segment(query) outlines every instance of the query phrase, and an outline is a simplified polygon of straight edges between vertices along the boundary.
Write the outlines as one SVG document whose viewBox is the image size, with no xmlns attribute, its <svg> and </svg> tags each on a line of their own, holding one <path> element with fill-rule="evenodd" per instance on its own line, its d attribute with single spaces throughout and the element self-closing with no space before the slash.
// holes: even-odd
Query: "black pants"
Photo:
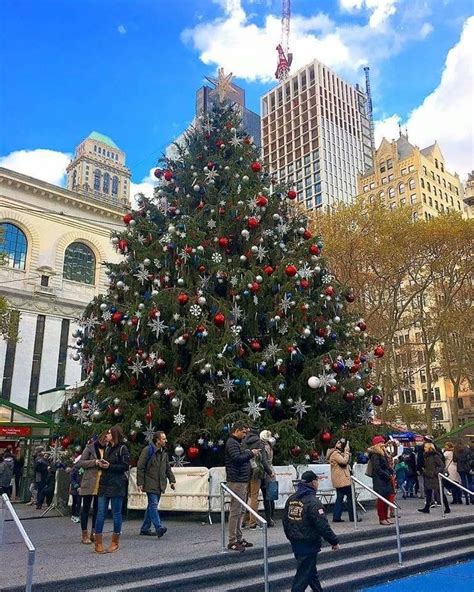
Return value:
<svg viewBox="0 0 474 592">
<path fill-rule="evenodd" d="M 92 521 L 92 530 L 95 530 L 95 524 L 97 515 L 98 505 L 98 496 L 88 495 L 84 496 L 81 496 L 82 503 L 81 518 L 81 530 L 87 530 L 88 524 L 88 520 L 91 504 L 93 508 Z"/>
<path fill-rule="evenodd" d="M 265 518 L 269 523 L 273 518 L 275 506 L 275 502 L 272 500 L 268 500 L 266 496 L 267 494 L 267 489 L 265 481 L 262 478 L 261 488 L 263 499 L 265 515 Z"/>
<path fill-rule="evenodd" d="M 79 516 L 81 507 L 81 496 L 76 493 L 71 495 L 72 499 L 71 514 L 73 516 Z"/>
<path fill-rule="evenodd" d="M 438 490 L 428 489 L 426 489 L 426 500 L 424 509 L 429 509 L 431 504 L 433 493 L 436 492 L 438 493 L 438 498 L 440 494 Z M 449 510 L 449 506 L 447 498 L 443 490 L 443 498 L 444 506 L 445 510 Z"/>
<path fill-rule="evenodd" d="M 291 592 L 305 592 L 308 586 L 310 587 L 313 592 L 322 592 L 322 588 L 318 577 L 316 564 L 317 560 L 317 552 L 307 554 L 294 554 L 297 561 L 297 570 L 293 580 Z"/>
<path fill-rule="evenodd" d="M 47 506 L 50 506 L 52 502 L 54 495 L 54 489 L 52 489 L 48 486 L 43 486 L 39 491 L 38 489 L 37 502 L 37 508 L 39 509 L 41 508 L 43 504 L 45 499 L 46 499 Z"/>
</svg>

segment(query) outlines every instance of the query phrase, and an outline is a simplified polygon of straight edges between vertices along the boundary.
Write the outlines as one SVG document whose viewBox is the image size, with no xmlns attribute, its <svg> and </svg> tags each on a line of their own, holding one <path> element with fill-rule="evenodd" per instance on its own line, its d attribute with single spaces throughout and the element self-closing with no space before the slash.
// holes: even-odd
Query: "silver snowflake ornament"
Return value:
<svg viewBox="0 0 474 592">
<path fill-rule="evenodd" d="M 271 359 L 275 360 L 278 354 L 281 350 L 281 349 L 278 345 L 274 344 L 273 339 L 270 344 L 266 347 L 263 353 L 263 359 L 267 361 Z"/>
<path fill-rule="evenodd" d="M 237 305 L 237 303 L 234 303 L 232 308 L 231 310 L 231 314 L 234 321 L 235 322 L 240 321 L 238 320 L 243 319 L 244 315 L 244 312 L 242 308 Z"/>
<path fill-rule="evenodd" d="M 130 369 L 132 374 L 136 376 L 138 378 L 139 375 L 143 373 L 145 366 L 144 362 L 141 360 L 136 360 L 129 366 L 127 367 Z"/>
<path fill-rule="evenodd" d="M 227 374 L 227 377 L 223 379 L 222 383 L 219 384 L 219 385 L 225 393 L 229 399 L 230 394 L 234 392 L 235 391 L 235 387 L 233 379 L 231 379 L 229 374 Z"/>
<path fill-rule="evenodd" d="M 150 422 L 148 426 L 146 428 L 142 433 L 145 437 L 145 438 L 148 443 L 152 443 L 154 435 L 156 429 Z M 138 423 L 140 423 L 140 427 L 142 422 L 135 422 L 135 426 Z"/>
<path fill-rule="evenodd" d="M 214 179 L 219 176 L 219 175 L 216 170 L 212 169 L 214 170 L 210 170 L 206 173 L 205 180 L 208 183 L 212 183 L 216 180 Z"/>
<path fill-rule="evenodd" d="M 235 275 L 231 277 L 230 282 L 232 286 L 232 287 L 236 287 L 238 285 L 239 281 L 237 277 Z"/>
<path fill-rule="evenodd" d="M 139 264 L 139 268 L 137 271 L 134 275 L 134 277 L 138 279 L 143 287 L 144 284 L 146 280 L 147 282 L 149 278 L 149 272 L 142 263 Z"/>
<path fill-rule="evenodd" d="M 190 307 L 190 311 L 191 315 L 195 317 L 199 317 L 202 313 L 202 308 L 198 305 L 195 304 Z"/>
<path fill-rule="evenodd" d="M 182 467 L 191 463 L 188 461 L 186 461 L 184 455 L 180 457 L 176 456 L 173 456 L 170 464 L 171 464 L 175 467 Z"/>
<path fill-rule="evenodd" d="M 151 320 L 148 324 L 148 325 L 152 330 L 155 334 L 155 335 L 158 339 L 162 333 L 163 334 L 168 327 L 167 326 L 159 317 L 156 318 Z"/>
<path fill-rule="evenodd" d="M 286 315 L 288 311 L 292 306 L 292 301 L 291 297 L 287 294 L 285 294 L 280 303 L 280 306 Z"/>
<path fill-rule="evenodd" d="M 109 311 L 107 310 L 102 313 L 102 317 L 104 321 L 109 321 L 111 319 L 112 315 L 113 314 Z"/>
<path fill-rule="evenodd" d="M 216 221 L 211 219 L 207 223 L 207 227 L 212 230 L 213 229 L 215 229 L 217 224 Z"/>
<path fill-rule="evenodd" d="M 89 331 L 93 330 L 96 325 L 99 324 L 97 317 L 93 316 L 89 316 L 91 317 L 81 319 L 79 323 L 80 326 L 84 328 L 85 331 Z"/>
<path fill-rule="evenodd" d="M 209 390 L 205 393 L 207 403 L 212 404 L 215 402 L 215 396 L 213 392 Z"/>
<path fill-rule="evenodd" d="M 268 250 L 266 249 L 261 245 L 260 244 L 257 248 L 256 258 L 260 263 L 264 260 L 268 253 Z"/>
<path fill-rule="evenodd" d="M 212 261 L 217 264 L 220 264 L 222 261 L 222 255 L 219 253 L 214 253 L 212 256 Z"/>
<path fill-rule="evenodd" d="M 181 413 L 182 404 L 181 403 L 178 412 L 174 415 L 173 422 L 174 423 L 179 426 L 183 425 L 184 424 L 186 420 L 186 416 L 185 415 Z"/>
<path fill-rule="evenodd" d="M 307 263 L 303 263 L 305 264 L 298 270 L 298 274 L 300 278 L 305 279 L 309 279 L 313 275 L 314 271 Z"/>
<path fill-rule="evenodd" d="M 306 404 L 306 401 L 305 401 L 300 398 L 292 407 L 295 411 L 295 415 L 298 415 L 301 420 L 303 416 L 307 411 L 306 410 L 312 406 Z"/>
<path fill-rule="evenodd" d="M 243 140 L 240 138 L 235 134 L 234 135 L 229 142 L 233 147 L 237 147 L 241 145 Z"/>
<path fill-rule="evenodd" d="M 254 397 L 243 410 L 249 415 L 249 417 L 255 420 L 259 418 L 262 411 L 265 409 L 261 407 L 259 402 L 256 402 Z"/>
</svg>

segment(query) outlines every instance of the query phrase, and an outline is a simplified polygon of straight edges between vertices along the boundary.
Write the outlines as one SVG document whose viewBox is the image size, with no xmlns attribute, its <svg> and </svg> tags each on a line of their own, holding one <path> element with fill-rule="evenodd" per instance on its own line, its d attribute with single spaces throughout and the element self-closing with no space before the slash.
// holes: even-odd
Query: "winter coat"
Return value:
<svg viewBox="0 0 474 592">
<path fill-rule="evenodd" d="M 305 483 L 299 483 L 296 493 L 290 496 L 285 505 L 285 511 L 283 519 L 283 526 L 285 534 L 288 539 L 292 544 L 295 553 L 305 553 L 318 552 L 321 548 L 321 538 L 324 538 L 330 545 L 338 545 L 338 538 L 332 530 L 327 520 L 322 503 L 316 496 L 316 491 Z"/>
<path fill-rule="evenodd" d="M 259 438 L 259 433 L 251 430 L 242 441 L 242 450 L 246 450 L 259 449 L 261 454 L 254 458 L 256 468 L 252 468 L 251 477 L 253 479 L 262 479 L 266 475 L 270 476 L 273 472 L 268 460 L 265 448 L 265 442 Z M 251 462 L 251 466 L 255 464 Z"/>
<path fill-rule="evenodd" d="M 41 457 L 36 460 L 35 467 L 35 483 L 40 484 L 43 486 L 47 478 L 48 474 L 48 463 L 44 457 Z"/>
<path fill-rule="evenodd" d="M 227 440 L 225 448 L 225 456 L 226 478 L 227 482 L 246 483 L 250 481 L 251 475 L 250 459 L 254 457 L 251 450 L 242 450 L 241 441 L 232 434 Z"/>
<path fill-rule="evenodd" d="M 326 458 L 329 462 L 331 470 L 331 480 L 334 488 L 341 488 L 351 486 L 349 458 L 350 453 L 348 448 L 344 448 L 342 451 L 337 448 L 333 448 L 328 450 Z"/>
<path fill-rule="evenodd" d="M 444 470 L 444 463 L 437 451 L 429 451 L 424 454 L 424 464 L 423 473 L 424 483 L 425 489 L 439 490 L 438 474 Z"/>
<path fill-rule="evenodd" d="M 403 459 L 407 465 L 407 477 L 411 478 L 416 476 L 417 474 L 416 458 L 415 454 L 411 451 L 403 454 Z"/>
<path fill-rule="evenodd" d="M 95 443 L 91 443 L 86 446 L 80 458 L 77 463 L 78 468 L 83 470 L 83 473 L 79 492 L 81 496 L 94 495 L 97 479 L 101 471 L 96 465 L 96 460 L 100 458 L 98 441 Z"/>
<path fill-rule="evenodd" d="M 370 448 L 368 450 L 370 461 L 372 465 L 372 472 L 373 488 L 375 492 L 386 498 L 390 495 L 394 493 L 394 487 L 393 480 L 394 474 L 393 469 L 391 469 L 385 453 L 381 446 L 377 445 Z"/>
<path fill-rule="evenodd" d="M 0 462 L 0 488 L 6 488 L 10 487 L 11 482 L 13 475 L 13 463 L 6 459 Z"/>
<path fill-rule="evenodd" d="M 444 453 L 445 463 L 445 467 L 449 474 L 448 477 L 453 480 L 459 482 L 461 481 L 458 472 L 457 465 L 453 458 L 455 453 L 451 450 L 445 450 Z"/>
<path fill-rule="evenodd" d="M 128 481 L 128 474 L 130 455 L 127 447 L 122 441 L 115 445 L 108 445 L 105 450 L 104 458 L 110 465 L 107 469 L 103 469 L 101 475 L 99 485 L 98 495 L 108 497 L 125 496 L 126 492 L 126 488 Z"/>
<path fill-rule="evenodd" d="M 264 441 L 264 451 L 269 466 L 271 470 L 270 474 L 266 473 L 264 477 L 265 482 L 277 480 L 276 479 L 275 473 L 273 465 L 273 458 L 274 454 L 272 446 L 268 442 Z"/>
<path fill-rule="evenodd" d="M 474 454 L 469 448 L 465 447 L 461 451 L 454 453 L 454 460 L 457 464 L 457 469 L 459 473 L 464 472 L 469 473 L 470 469 L 470 454 Z"/>
<path fill-rule="evenodd" d="M 137 485 L 142 486 L 145 493 L 153 493 L 160 494 L 166 491 L 168 481 L 175 484 L 176 480 L 171 468 L 167 452 L 162 448 L 157 448 L 152 444 L 146 446 L 141 453 L 137 465 Z M 152 446 L 153 450 L 151 457 L 149 455 L 150 450 L 149 446 Z"/>
</svg>

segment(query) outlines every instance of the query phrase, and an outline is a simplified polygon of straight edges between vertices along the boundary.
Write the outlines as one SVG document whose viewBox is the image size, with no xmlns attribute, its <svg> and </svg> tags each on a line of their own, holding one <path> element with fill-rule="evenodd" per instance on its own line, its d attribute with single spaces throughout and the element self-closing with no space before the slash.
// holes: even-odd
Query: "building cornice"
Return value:
<svg viewBox="0 0 474 592">
<path fill-rule="evenodd" d="M 2 185 L 11 186 L 29 192 L 43 198 L 67 204 L 81 210 L 91 210 L 105 217 L 113 219 L 118 221 L 122 218 L 125 207 L 121 204 L 115 204 L 109 201 L 59 187 L 35 178 L 1 167 L 0 168 L 0 188 Z"/>
</svg>

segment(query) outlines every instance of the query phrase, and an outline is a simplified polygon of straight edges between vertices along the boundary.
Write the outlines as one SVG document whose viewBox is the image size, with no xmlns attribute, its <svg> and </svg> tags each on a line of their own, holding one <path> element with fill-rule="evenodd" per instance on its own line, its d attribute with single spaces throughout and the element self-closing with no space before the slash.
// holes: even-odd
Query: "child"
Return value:
<svg viewBox="0 0 474 592">
<path fill-rule="evenodd" d="M 408 466 L 402 457 L 399 457 L 395 466 L 396 479 L 397 483 L 397 488 L 402 491 L 402 495 L 403 499 L 407 499 L 407 489 L 406 484 L 407 486 Z"/>
<path fill-rule="evenodd" d="M 75 523 L 79 523 L 80 519 L 81 497 L 79 493 L 80 483 L 81 477 L 80 470 L 78 467 L 77 462 L 81 456 L 78 456 L 74 461 L 72 468 L 70 470 L 70 495 L 72 496 L 71 517 L 71 521 Z"/>
</svg>

